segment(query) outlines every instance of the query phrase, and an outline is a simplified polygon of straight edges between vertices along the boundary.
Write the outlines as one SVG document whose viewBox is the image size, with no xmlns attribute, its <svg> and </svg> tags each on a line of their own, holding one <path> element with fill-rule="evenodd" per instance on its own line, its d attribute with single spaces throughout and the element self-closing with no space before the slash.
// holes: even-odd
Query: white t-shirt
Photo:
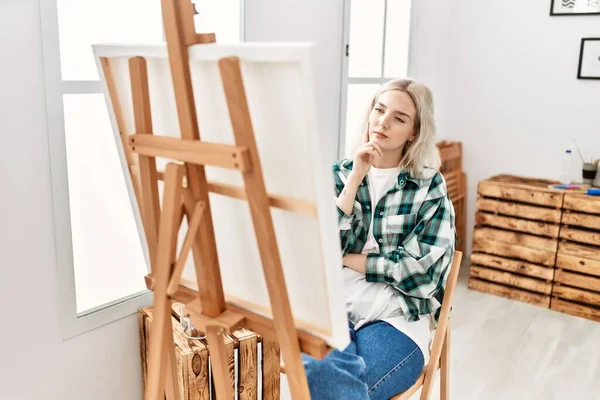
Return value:
<svg viewBox="0 0 600 400">
<path fill-rule="evenodd" d="M 407 320 L 397 302 L 397 296 L 387 283 L 375 282 L 367 282 L 364 275 L 349 268 L 344 268 L 343 273 L 345 281 L 347 313 L 349 318 L 354 324 L 356 331 L 367 323 L 377 320 L 385 321 L 408 336 L 419 346 L 425 358 L 425 364 L 429 358 L 429 348 L 432 336 L 433 320 L 431 316 L 420 316 L 420 320 L 412 322 Z M 379 201 L 395 183 L 400 172 L 400 168 L 382 169 L 371 167 L 368 175 L 370 196 L 372 202 L 371 209 L 374 211 Z M 380 252 L 379 246 L 373 235 L 373 221 L 372 219 L 366 241 L 361 254 L 376 253 Z"/>
</svg>

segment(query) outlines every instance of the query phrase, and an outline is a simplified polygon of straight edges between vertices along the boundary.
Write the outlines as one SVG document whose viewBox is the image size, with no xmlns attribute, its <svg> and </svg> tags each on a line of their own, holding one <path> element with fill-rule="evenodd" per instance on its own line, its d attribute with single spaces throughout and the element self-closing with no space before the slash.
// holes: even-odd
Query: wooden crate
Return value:
<svg viewBox="0 0 600 400">
<path fill-rule="evenodd" d="M 469 288 L 549 308 L 554 274 L 554 269 L 561 219 L 562 193 L 547 189 L 548 185 L 557 182 L 507 175 L 498 175 L 479 183 L 475 218 L 476 226 L 474 231 L 469 283 Z"/>
<path fill-rule="evenodd" d="M 226 352 L 230 367 L 229 381 L 231 386 L 238 394 L 239 400 L 252 400 L 260 398 L 269 399 L 280 399 L 280 359 L 279 348 L 276 343 L 263 341 L 261 337 L 243 328 L 225 339 Z M 212 383 L 209 379 L 210 373 L 210 350 L 205 340 L 199 339 L 189 339 L 184 333 L 179 323 L 178 306 L 174 305 L 172 318 L 179 385 L 182 400 L 209 400 L 214 399 L 214 392 L 212 388 Z M 147 380 L 148 347 L 153 317 L 153 309 L 149 307 L 138 310 L 138 319 L 140 338 L 140 348 L 143 384 L 145 389 Z"/>
<path fill-rule="evenodd" d="M 578 194 L 564 194 L 563 211 L 561 220 L 560 239 L 556 261 L 556 271 L 551 303 L 551 309 L 590 319 L 600 321 L 600 198 Z"/>
<path fill-rule="evenodd" d="M 445 178 L 449 196 L 455 210 L 455 214 L 457 237 L 456 249 L 464 253 L 466 244 L 465 240 L 466 238 L 466 176 L 462 168 L 462 142 L 452 142 L 442 141 L 437 143 L 437 147 L 439 152 L 442 164 L 441 163 L 440 171 Z"/>
</svg>

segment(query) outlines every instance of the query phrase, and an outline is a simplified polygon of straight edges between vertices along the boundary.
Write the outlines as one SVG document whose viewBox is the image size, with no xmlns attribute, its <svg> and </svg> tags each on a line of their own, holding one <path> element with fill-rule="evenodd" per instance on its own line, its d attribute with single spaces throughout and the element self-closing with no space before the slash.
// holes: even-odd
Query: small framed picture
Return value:
<svg viewBox="0 0 600 400">
<path fill-rule="evenodd" d="M 582 38 L 580 52 L 578 71 L 578 79 L 600 79 L 600 38 Z"/>
<path fill-rule="evenodd" d="M 600 0 L 551 0 L 550 16 L 556 16 L 581 15 L 600 15 Z"/>
</svg>

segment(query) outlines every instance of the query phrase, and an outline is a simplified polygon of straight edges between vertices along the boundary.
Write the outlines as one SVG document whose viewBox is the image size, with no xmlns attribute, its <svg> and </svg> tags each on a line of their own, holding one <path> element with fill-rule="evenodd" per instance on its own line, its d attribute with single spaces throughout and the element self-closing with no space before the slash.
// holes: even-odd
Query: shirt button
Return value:
<svg viewBox="0 0 600 400">
<path fill-rule="evenodd" d="M 369 204 L 368 206 L 367 204 L 366 209 L 369 210 L 370 208 Z"/>
<path fill-rule="evenodd" d="M 377 240 L 379 241 L 377 242 L 382 243 L 382 239 L 381 238 Z"/>
<path fill-rule="evenodd" d="M 380 212 L 379 215 L 382 216 L 385 214 L 382 212 Z"/>
</svg>

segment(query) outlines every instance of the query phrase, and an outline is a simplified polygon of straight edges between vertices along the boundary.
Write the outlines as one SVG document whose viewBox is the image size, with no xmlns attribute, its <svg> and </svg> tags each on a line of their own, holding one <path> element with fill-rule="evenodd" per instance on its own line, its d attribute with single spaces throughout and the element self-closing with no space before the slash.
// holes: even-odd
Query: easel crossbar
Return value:
<svg viewBox="0 0 600 400">
<path fill-rule="evenodd" d="M 145 156 L 160 157 L 198 165 L 213 166 L 238 170 L 241 172 L 248 172 L 251 168 L 250 159 L 248 149 L 244 147 L 222 144 L 204 142 L 196 140 L 190 140 L 172 137 L 157 136 L 141 133 L 129 135 L 129 143 L 133 152 Z"/>
</svg>

